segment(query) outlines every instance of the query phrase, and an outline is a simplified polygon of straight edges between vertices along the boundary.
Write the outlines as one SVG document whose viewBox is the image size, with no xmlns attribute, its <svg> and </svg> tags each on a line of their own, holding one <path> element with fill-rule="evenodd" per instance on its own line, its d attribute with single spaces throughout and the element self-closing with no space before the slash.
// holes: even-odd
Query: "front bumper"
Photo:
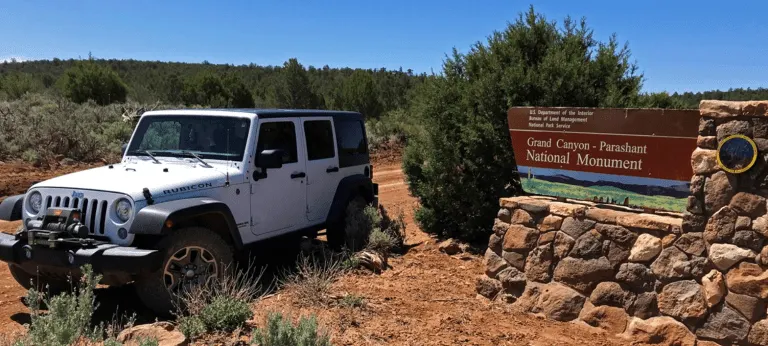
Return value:
<svg viewBox="0 0 768 346">
<path fill-rule="evenodd" d="M 137 275 L 156 271 L 162 262 L 161 252 L 155 250 L 140 249 L 133 247 L 128 247 L 111 244 L 103 244 L 85 248 L 63 249 L 53 249 L 41 246 L 28 246 L 26 239 L 17 239 L 14 235 L 0 233 L 0 260 L 20 266 L 29 273 L 33 273 L 38 270 L 47 271 L 73 271 L 86 264 L 90 264 L 95 272 L 107 275 Z"/>
</svg>

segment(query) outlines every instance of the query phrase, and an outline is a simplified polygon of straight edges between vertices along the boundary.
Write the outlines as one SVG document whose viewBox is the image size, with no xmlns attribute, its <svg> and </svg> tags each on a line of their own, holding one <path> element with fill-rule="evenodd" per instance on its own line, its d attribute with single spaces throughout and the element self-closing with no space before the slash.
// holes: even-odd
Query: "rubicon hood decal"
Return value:
<svg viewBox="0 0 768 346">
<path fill-rule="evenodd" d="M 186 186 L 171 188 L 163 190 L 163 195 L 173 194 L 181 192 L 186 192 L 201 189 L 210 188 L 214 187 L 212 183 L 198 183 L 200 184 L 195 184 Z"/>
</svg>

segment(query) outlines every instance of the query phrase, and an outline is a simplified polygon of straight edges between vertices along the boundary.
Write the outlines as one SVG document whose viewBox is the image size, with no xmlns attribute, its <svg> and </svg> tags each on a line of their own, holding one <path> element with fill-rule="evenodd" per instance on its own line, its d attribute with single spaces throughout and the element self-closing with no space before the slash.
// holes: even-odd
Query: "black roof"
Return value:
<svg viewBox="0 0 768 346">
<path fill-rule="evenodd" d="M 245 108 L 212 108 L 204 110 L 210 110 L 236 112 L 255 114 L 260 118 L 272 118 L 295 117 L 318 117 L 322 116 L 341 117 L 346 117 L 354 119 L 363 119 L 362 113 L 349 111 L 325 110 L 295 109 L 267 109 Z"/>
</svg>

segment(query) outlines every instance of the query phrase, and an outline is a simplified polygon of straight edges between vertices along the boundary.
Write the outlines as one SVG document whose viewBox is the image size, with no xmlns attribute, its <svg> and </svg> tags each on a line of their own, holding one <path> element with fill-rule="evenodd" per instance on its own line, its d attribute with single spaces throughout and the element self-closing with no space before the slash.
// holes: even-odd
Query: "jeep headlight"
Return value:
<svg viewBox="0 0 768 346">
<path fill-rule="evenodd" d="M 132 214 L 132 208 L 131 203 L 126 199 L 124 198 L 117 201 L 115 205 L 115 209 L 116 215 L 119 220 L 123 222 L 127 222 Z"/>
<path fill-rule="evenodd" d="M 40 211 L 42 204 L 42 196 L 40 192 L 35 191 L 31 193 L 28 197 L 28 206 L 31 211 L 36 214 Z"/>
</svg>

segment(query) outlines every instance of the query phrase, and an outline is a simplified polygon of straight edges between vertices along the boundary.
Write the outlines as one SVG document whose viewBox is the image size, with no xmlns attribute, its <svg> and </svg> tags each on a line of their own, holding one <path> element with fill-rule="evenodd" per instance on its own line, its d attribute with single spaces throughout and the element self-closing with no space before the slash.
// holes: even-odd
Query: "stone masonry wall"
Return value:
<svg viewBox="0 0 768 346">
<path fill-rule="evenodd" d="M 642 342 L 684 345 L 704 344 L 709 341 L 725 344 L 768 345 L 768 319 L 765 312 L 768 299 L 768 222 L 766 199 L 768 195 L 768 102 L 740 102 L 702 101 L 698 145 L 691 158 L 693 173 L 687 207 L 685 214 L 663 213 L 649 214 L 627 208 L 577 201 L 561 202 L 545 197 L 523 197 L 503 198 L 485 256 L 486 273 L 477 280 L 477 292 L 486 297 L 510 302 L 527 311 L 562 321 L 578 320 Z M 717 144 L 731 134 L 742 134 L 755 140 L 759 153 L 757 163 L 745 173 L 733 174 L 722 171 L 717 162 Z"/>
</svg>

